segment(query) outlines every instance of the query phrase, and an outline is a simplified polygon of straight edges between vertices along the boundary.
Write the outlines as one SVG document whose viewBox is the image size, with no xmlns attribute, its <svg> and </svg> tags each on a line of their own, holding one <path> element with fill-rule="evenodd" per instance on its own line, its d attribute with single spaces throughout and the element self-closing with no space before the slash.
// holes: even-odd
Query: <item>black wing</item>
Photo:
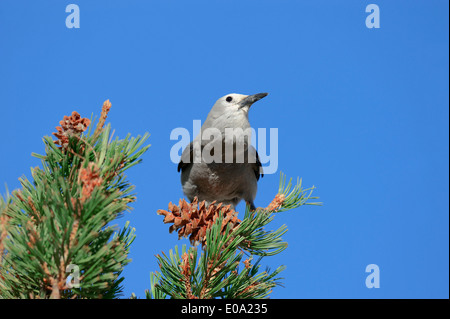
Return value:
<svg viewBox="0 0 450 319">
<path fill-rule="evenodd" d="M 193 160 L 193 154 L 192 149 L 193 151 L 193 146 L 192 141 L 184 150 L 180 159 L 177 169 L 178 172 L 182 171 L 192 164 Z M 188 158 L 189 160 L 189 161 L 187 160 Z M 182 160 L 184 159 L 185 161 Z"/>
<path fill-rule="evenodd" d="M 192 164 L 193 160 L 193 146 L 192 141 L 184 150 L 181 157 L 180 161 L 177 167 L 178 172 L 183 171 Z M 261 176 L 262 177 L 264 176 L 263 171 L 258 152 L 257 152 L 255 148 L 256 158 L 256 162 L 253 166 L 254 171 L 256 179 L 259 180 Z"/>
<path fill-rule="evenodd" d="M 255 148 L 256 156 L 256 162 L 254 166 L 254 167 L 255 176 L 258 182 L 259 178 L 264 176 L 261 162 L 260 161 L 259 155 Z"/>
</svg>

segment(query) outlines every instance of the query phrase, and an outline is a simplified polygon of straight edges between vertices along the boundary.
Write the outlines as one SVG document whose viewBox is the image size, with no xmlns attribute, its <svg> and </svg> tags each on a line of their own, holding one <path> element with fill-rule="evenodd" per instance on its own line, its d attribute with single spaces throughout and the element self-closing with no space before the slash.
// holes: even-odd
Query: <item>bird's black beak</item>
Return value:
<svg viewBox="0 0 450 319">
<path fill-rule="evenodd" d="M 243 99 L 240 103 L 240 107 L 249 106 L 250 106 L 257 101 L 267 96 L 269 94 L 267 93 L 257 93 L 259 94 L 250 95 Z"/>
</svg>

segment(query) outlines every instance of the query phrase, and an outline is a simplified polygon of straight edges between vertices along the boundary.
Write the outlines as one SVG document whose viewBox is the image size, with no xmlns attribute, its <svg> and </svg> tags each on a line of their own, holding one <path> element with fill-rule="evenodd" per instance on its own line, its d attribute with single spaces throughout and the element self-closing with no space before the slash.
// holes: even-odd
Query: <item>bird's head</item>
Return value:
<svg viewBox="0 0 450 319">
<path fill-rule="evenodd" d="M 207 128 L 213 127 L 219 129 L 222 133 L 227 128 L 240 128 L 245 129 L 250 127 L 250 123 L 248 121 L 248 111 L 253 103 L 260 100 L 269 93 L 261 93 L 250 95 L 232 93 L 224 96 L 217 100 L 208 115 L 202 127 L 202 131 Z"/>
<path fill-rule="evenodd" d="M 238 111 L 247 113 L 249 109 L 252 104 L 268 95 L 268 93 L 260 93 L 252 95 L 246 95 L 240 94 L 232 93 L 224 96 L 217 100 L 212 110 L 216 111 L 219 113 L 238 112 Z"/>
<path fill-rule="evenodd" d="M 212 108 L 204 124 L 204 128 L 210 127 L 214 127 L 222 130 L 227 127 L 232 128 L 237 127 L 246 128 L 250 126 L 248 122 L 248 111 L 252 104 L 268 95 L 268 93 L 260 93 L 252 95 L 246 95 L 231 93 L 233 94 L 228 94 L 218 99 Z"/>
</svg>

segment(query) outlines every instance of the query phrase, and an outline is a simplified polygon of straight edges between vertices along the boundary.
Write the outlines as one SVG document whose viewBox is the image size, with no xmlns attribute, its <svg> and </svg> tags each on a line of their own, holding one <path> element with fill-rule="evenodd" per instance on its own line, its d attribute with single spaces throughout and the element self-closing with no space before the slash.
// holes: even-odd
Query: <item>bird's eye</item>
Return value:
<svg viewBox="0 0 450 319">
<path fill-rule="evenodd" d="M 231 102 L 233 98 L 230 96 L 229 95 L 226 99 L 227 102 Z"/>
</svg>

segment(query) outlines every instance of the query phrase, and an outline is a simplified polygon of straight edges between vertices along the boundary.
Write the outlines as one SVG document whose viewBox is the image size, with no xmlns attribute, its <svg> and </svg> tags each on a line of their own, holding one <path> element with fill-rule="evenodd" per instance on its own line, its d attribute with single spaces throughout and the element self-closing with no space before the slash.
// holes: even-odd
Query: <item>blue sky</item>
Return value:
<svg viewBox="0 0 450 319">
<path fill-rule="evenodd" d="M 277 215 L 272 228 L 287 224 L 289 231 L 284 237 L 290 247 L 276 257 L 266 258 L 264 264 L 274 268 L 284 263 L 284 287 L 275 288 L 271 298 L 449 298 L 449 33 L 448 1 L 286 1 L 282 0 L 214 1 L 40 1 L 2 0 L 0 4 L 0 146 L 0 194 L 19 187 L 18 176 L 30 176 L 29 168 L 39 165 L 39 160 L 30 156 L 31 152 L 43 153 L 42 136 L 51 134 L 61 118 L 75 110 L 84 116 L 99 115 L 103 101 L 109 98 L 113 105 L 108 119 L 118 135 L 151 133 L 149 151 L 145 154 L 143 163 L 128 172 L 128 178 L 135 185 L 138 198 L 133 210 L 117 222 L 122 226 L 128 219 L 138 235 L 131 249 L 132 262 L 124 271 L 125 298 L 133 292 L 141 298 L 149 287 L 149 273 L 157 269 L 155 254 L 189 242 L 169 233 L 156 211 L 183 196 L 176 167 L 169 157 L 171 147 L 170 132 L 178 126 L 192 130 L 193 119 L 204 120 L 210 108 L 219 97 L 232 92 L 247 94 L 270 92 L 269 96 L 252 107 L 249 120 L 254 128 L 278 128 L 278 172 L 261 179 L 255 205 L 266 206 L 277 192 L 280 170 L 292 178 L 302 177 L 305 186 L 316 185 L 323 207 L 304 207 Z M 74 2 L 80 7 L 80 29 L 67 29 L 65 6 Z M 374 2 L 380 7 L 380 29 L 367 29 L 365 6 Z M 377 264 L 380 269 L 380 288 L 367 289 L 365 285 L 367 264 Z"/>
</svg>

